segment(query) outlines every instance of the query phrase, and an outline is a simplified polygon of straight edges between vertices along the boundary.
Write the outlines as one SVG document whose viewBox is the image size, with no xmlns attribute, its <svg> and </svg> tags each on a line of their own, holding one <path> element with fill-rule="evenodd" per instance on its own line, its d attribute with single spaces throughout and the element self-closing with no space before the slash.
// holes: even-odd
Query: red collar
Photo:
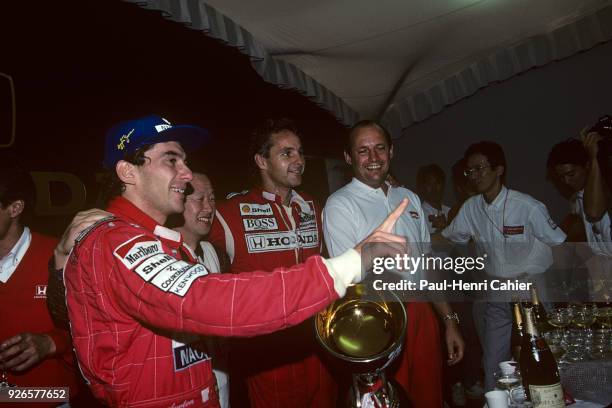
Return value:
<svg viewBox="0 0 612 408">
<path fill-rule="evenodd" d="M 106 210 L 117 216 L 123 218 L 132 223 L 143 227 L 151 232 L 157 237 L 161 239 L 174 249 L 179 249 L 183 244 L 182 235 L 178 232 L 160 225 L 152 218 L 145 213 L 124 197 L 119 196 L 111 200 L 108 205 Z"/>
<path fill-rule="evenodd" d="M 107 211 L 123 218 L 126 218 L 134 223 L 143 227 L 150 231 L 154 231 L 158 224 L 154 219 L 149 216 L 124 197 L 118 196 L 110 201 L 107 207 Z"/>
<path fill-rule="evenodd" d="M 298 207 L 300 211 L 309 214 L 313 213 L 311 209 L 302 196 L 294 190 L 291 191 L 290 207 L 294 208 Z M 282 206 L 284 205 L 281 197 L 280 196 L 257 187 L 254 191 L 262 196 L 265 200 L 277 203 L 278 205 Z"/>
<path fill-rule="evenodd" d="M 124 197 L 119 196 L 111 200 L 108 205 L 107 210 L 108 211 L 119 217 L 127 219 L 131 223 L 136 224 L 150 231 L 156 236 L 173 243 L 172 246 L 182 245 L 183 241 L 181 234 L 178 232 L 160 225 L 152 218 L 145 213 Z"/>
</svg>

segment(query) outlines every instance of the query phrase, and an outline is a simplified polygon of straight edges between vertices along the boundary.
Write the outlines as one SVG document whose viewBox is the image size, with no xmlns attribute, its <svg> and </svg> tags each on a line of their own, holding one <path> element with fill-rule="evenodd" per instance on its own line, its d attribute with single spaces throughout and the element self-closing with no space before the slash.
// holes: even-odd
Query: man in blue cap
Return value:
<svg viewBox="0 0 612 408">
<path fill-rule="evenodd" d="M 339 257 L 326 260 L 318 256 L 311 257 L 301 264 L 268 272 L 248 272 L 230 275 L 211 274 L 184 249 L 180 233 L 164 227 L 167 216 L 184 211 L 184 192 L 193 175 L 186 164 L 185 146 L 200 147 L 210 138 L 205 130 L 191 126 L 175 126 L 159 116 L 148 116 L 116 125 L 107 134 L 105 165 L 110 171 L 108 190 L 112 197 L 106 210 L 114 215 L 100 221 L 81 233 L 64 268 L 67 303 L 75 349 L 81 370 L 96 397 L 113 406 L 167 407 L 171 406 L 218 407 L 218 398 L 209 358 L 197 337 L 186 333 L 226 336 L 251 336 L 267 333 L 300 323 L 345 293 L 347 286 L 362 280 L 360 253 L 363 244 L 371 242 L 390 242 L 403 245 L 406 240 L 390 233 L 396 220 L 406 206 L 405 202 L 368 238 Z"/>
</svg>

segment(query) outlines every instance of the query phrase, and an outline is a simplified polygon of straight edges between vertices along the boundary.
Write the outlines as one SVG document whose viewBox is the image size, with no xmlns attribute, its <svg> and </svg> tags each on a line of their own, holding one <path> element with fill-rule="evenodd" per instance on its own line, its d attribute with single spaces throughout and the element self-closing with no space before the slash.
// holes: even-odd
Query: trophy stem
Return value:
<svg viewBox="0 0 612 408">
<path fill-rule="evenodd" d="M 386 380 L 385 372 L 382 369 L 375 372 L 362 374 L 352 374 L 353 384 L 350 391 L 352 408 L 404 408 L 400 402 L 400 394 L 396 388 L 392 383 Z"/>
</svg>

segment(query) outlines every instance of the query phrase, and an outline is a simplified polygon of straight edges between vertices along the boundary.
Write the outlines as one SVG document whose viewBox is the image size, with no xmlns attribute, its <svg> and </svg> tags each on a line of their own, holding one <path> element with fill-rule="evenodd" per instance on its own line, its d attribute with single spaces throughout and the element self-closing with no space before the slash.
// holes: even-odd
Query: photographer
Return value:
<svg viewBox="0 0 612 408">
<path fill-rule="evenodd" d="M 582 220 L 587 241 L 594 256 L 590 257 L 586 262 L 590 277 L 590 296 L 593 301 L 606 299 L 610 295 L 612 262 L 612 246 L 610 212 L 610 190 L 606 180 L 610 150 L 609 145 L 612 138 L 612 118 L 607 116 L 600 119 L 598 124 L 581 132 L 581 140 L 573 139 L 562 142 L 554 146 L 549 155 L 547 165 L 552 174 L 556 176 L 562 184 L 572 189 L 575 193 L 575 211 Z"/>
<path fill-rule="evenodd" d="M 547 163 L 548 168 L 558 177 L 561 182 L 571 188 L 576 194 L 576 211 L 581 217 L 584 223 L 586 236 L 592 250 L 597 255 L 612 257 L 612 244 L 609 208 L 611 203 L 610 192 L 603 173 L 607 167 L 607 162 L 597 159 L 605 142 L 609 144 L 612 133 L 611 118 L 607 116 L 599 120 L 597 125 L 587 130 L 586 127 L 581 133 L 581 141 L 573 139 L 562 142 L 554 146 L 549 155 Z"/>
</svg>

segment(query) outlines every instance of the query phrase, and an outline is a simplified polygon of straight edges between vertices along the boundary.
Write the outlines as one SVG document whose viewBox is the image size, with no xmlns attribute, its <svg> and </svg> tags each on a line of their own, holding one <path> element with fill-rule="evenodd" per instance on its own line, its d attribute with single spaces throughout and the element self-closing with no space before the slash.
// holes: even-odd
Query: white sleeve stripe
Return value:
<svg viewBox="0 0 612 408">
<path fill-rule="evenodd" d="M 224 219 L 218 210 L 216 213 L 216 218 L 220 223 L 224 231 L 226 244 L 226 251 L 230 259 L 230 263 L 233 263 L 235 254 L 235 245 L 232 233 L 227 223 Z"/>
</svg>

